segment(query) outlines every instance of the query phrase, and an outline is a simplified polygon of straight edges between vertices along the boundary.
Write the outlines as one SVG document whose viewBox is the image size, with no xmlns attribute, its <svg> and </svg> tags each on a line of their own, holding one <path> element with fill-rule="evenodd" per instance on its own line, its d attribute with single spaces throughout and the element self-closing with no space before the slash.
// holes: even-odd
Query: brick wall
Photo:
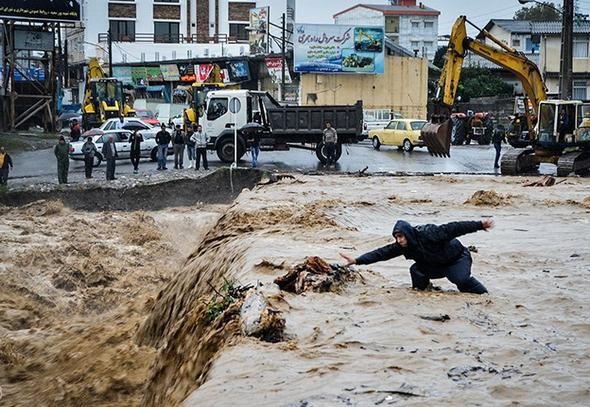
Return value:
<svg viewBox="0 0 590 407">
<path fill-rule="evenodd" d="M 228 4 L 229 8 L 228 13 L 230 21 L 249 21 L 249 10 L 256 7 L 256 2 L 233 2 Z"/>
<path fill-rule="evenodd" d="M 197 28 L 197 42 L 202 43 L 208 42 L 209 36 L 209 0 L 196 0 L 197 8 L 197 16 L 196 20 Z"/>
<path fill-rule="evenodd" d="M 108 8 L 108 13 L 109 17 L 114 17 L 135 18 L 136 16 L 136 4 L 121 4 L 109 3 Z"/>
<path fill-rule="evenodd" d="M 173 19 L 180 20 L 180 5 L 153 5 L 153 19 Z"/>
</svg>

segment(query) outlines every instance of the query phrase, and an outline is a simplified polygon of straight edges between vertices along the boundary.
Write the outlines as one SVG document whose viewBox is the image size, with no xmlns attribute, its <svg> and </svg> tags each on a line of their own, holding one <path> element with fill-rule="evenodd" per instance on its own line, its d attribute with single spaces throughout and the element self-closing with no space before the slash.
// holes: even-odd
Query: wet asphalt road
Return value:
<svg viewBox="0 0 590 407">
<path fill-rule="evenodd" d="M 373 149 L 370 143 L 363 142 L 358 144 L 344 147 L 342 156 L 335 167 L 326 168 L 317 159 L 314 151 L 297 149 L 273 152 L 261 151 L 259 158 L 259 168 L 275 171 L 313 172 L 317 171 L 337 173 L 357 172 L 367 167 L 367 172 L 403 173 L 416 174 L 428 173 L 469 174 L 497 174 L 493 167 L 494 149 L 492 145 L 486 146 L 473 145 L 465 146 L 452 146 L 451 158 L 438 158 L 430 156 L 425 148 L 417 148 L 410 153 L 405 153 L 391 147 L 383 147 L 378 151 Z M 10 174 L 10 183 L 23 184 L 46 182 L 57 182 L 56 162 L 52 149 L 26 152 L 13 155 L 14 169 Z M 82 181 L 84 177 L 84 166 L 82 161 L 70 161 L 70 182 Z M 116 174 L 127 175 L 134 173 L 129 159 L 117 160 Z M 157 164 L 145 159 L 140 162 L 140 173 L 156 172 Z M 208 157 L 210 170 L 228 165 L 220 161 L 215 153 L 209 152 Z M 554 165 L 542 164 L 539 171 L 544 174 L 554 174 L 556 170 Z M 103 162 L 94 172 L 95 177 L 104 177 L 105 163 Z M 244 167 L 250 166 L 250 157 L 247 153 L 238 165 Z M 173 157 L 169 155 L 168 162 L 169 171 L 174 171 Z M 189 171 L 188 164 L 185 157 L 185 171 Z M 504 147 L 505 151 L 511 147 Z"/>
</svg>

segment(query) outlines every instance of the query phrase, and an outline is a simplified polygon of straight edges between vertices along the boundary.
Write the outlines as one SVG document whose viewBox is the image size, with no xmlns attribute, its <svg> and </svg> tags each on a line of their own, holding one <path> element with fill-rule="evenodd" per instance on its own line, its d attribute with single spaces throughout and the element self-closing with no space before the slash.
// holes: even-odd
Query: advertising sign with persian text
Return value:
<svg viewBox="0 0 590 407">
<path fill-rule="evenodd" d="M 27 20 L 35 20 L 63 22 L 73 22 L 80 21 L 80 5 L 78 0 L 0 0 L 0 18 Z"/>
<path fill-rule="evenodd" d="M 293 38 L 294 46 L 294 68 L 296 72 L 307 73 L 349 73 L 380 74 L 384 73 L 384 59 L 385 39 L 383 27 L 371 26 L 327 25 L 307 24 L 296 24 Z"/>
</svg>

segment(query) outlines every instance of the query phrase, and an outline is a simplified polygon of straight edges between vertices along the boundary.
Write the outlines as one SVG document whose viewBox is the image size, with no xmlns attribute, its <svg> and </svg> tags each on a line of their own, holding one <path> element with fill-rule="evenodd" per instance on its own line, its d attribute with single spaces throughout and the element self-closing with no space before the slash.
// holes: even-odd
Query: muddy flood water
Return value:
<svg viewBox="0 0 590 407">
<path fill-rule="evenodd" d="M 589 405 L 590 368 L 590 178 L 569 178 L 549 187 L 524 187 L 525 178 L 464 176 L 407 177 L 292 176 L 273 183 L 263 182 L 225 203 L 206 203 L 155 209 L 90 211 L 70 208 L 57 198 L 0 208 L 0 406 L 371 406 L 375 405 L 520 406 Z M 401 258 L 342 271 L 347 278 L 297 293 L 281 290 L 274 280 L 294 270 L 305 270 L 297 283 L 304 283 L 314 276 L 302 263 L 328 268 L 327 263 L 342 263 L 339 250 L 356 256 L 391 241 L 391 228 L 398 218 L 414 224 L 483 219 L 489 215 L 496 219 L 496 228 L 460 237 L 465 246 L 471 246 L 474 275 L 488 287 L 489 295 L 461 294 L 446 280 L 433 280 L 440 290 L 419 293 L 411 289 L 408 260 Z M 259 309 L 264 330 L 249 334 L 248 312 Z"/>
</svg>

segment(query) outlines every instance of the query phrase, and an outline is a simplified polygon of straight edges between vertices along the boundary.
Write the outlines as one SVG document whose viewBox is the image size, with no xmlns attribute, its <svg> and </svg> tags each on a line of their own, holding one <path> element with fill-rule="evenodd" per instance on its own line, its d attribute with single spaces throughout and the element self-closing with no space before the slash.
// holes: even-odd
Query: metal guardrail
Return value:
<svg viewBox="0 0 590 407">
<path fill-rule="evenodd" d="M 159 43 L 198 43 L 198 38 L 197 34 L 192 34 L 189 36 L 182 34 L 164 34 L 142 33 L 137 33 L 130 35 L 126 35 L 120 34 L 111 36 L 114 42 L 136 42 Z M 217 34 L 208 38 L 207 42 L 212 43 L 237 43 L 248 42 L 246 41 L 241 41 L 234 37 L 224 34 Z M 98 43 L 104 43 L 108 42 L 108 33 L 98 33 Z"/>
</svg>

